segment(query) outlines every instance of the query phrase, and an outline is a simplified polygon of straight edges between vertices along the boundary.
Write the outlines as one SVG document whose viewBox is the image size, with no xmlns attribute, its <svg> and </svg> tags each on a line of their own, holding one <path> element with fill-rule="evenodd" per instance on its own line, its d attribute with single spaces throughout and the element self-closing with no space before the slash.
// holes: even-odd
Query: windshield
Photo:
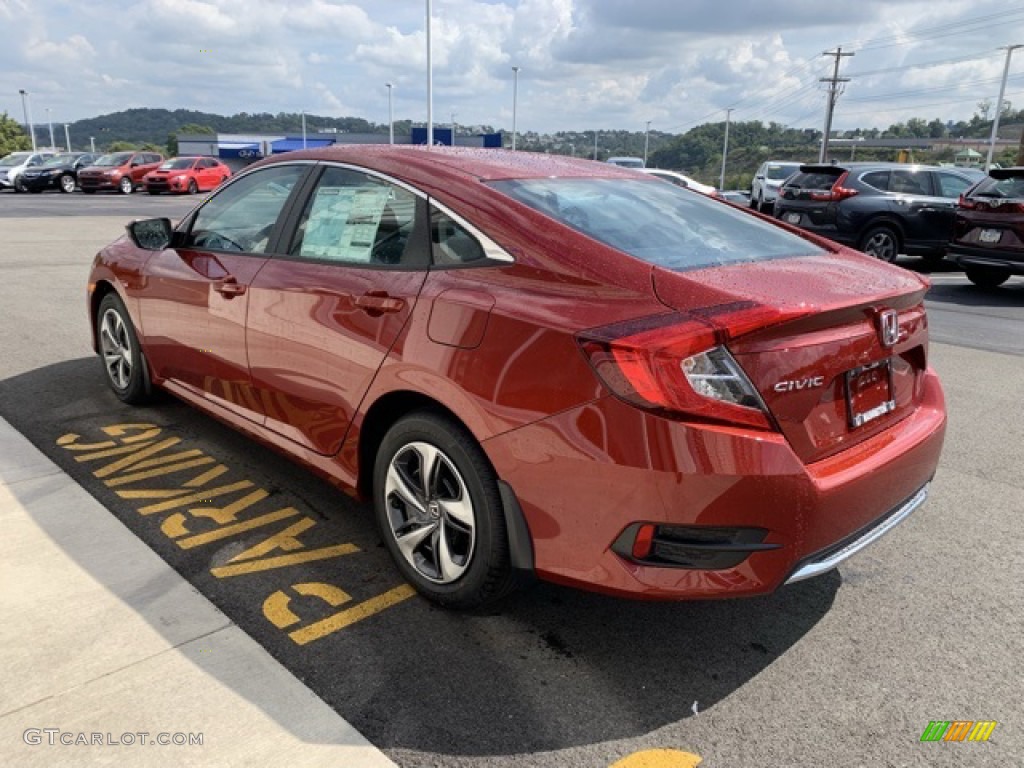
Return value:
<svg viewBox="0 0 1024 768">
<path fill-rule="evenodd" d="M 491 182 L 491 186 L 515 199 L 592 238 L 649 263 L 675 270 L 687 270 L 726 264 L 758 261 L 825 252 L 806 240 L 730 206 L 655 180 L 589 179 L 554 178 Z"/>
<path fill-rule="evenodd" d="M 103 167 L 115 167 L 123 165 L 129 161 L 133 154 L 130 152 L 117 153 L 105 155 L 99 158 L 93 165 Z"/>
<path fill-rule="evenodd" d="M 47 160 L 43 165 L 43 167 L 52 167 L 64 165 L 72 163 L 75 159 L 74 155 L 65 154 L 63 155 L 58 155 Z"/>
<path fill-rule="evenodd" d="M 644 164 L 642 160 L 638 158 L 609 158 L 608 163 L 627 168 L 643 168 Z"/>
<path fill-rule="evenodd" d="M 0 160 L 0 167 L 9 167 L 21 165 L 25 162 L 30 155 L 30 153 L 25 152 L 11 153 Z"/>
<path fill-rule="evenodd" d="M 159 166 L 159 170 L 168 170 L 187 169 L 192 167 L 196 160 L 194 157 L 182 157 L 172 159 L 165 162 Z"/>
<path fill-rule="evenodd" d="M 799 164 L 769 164 L 766 168 L 765 174 L 767 179 L 774 180 L 783 181 L 799 169 Z"/>
</svg>

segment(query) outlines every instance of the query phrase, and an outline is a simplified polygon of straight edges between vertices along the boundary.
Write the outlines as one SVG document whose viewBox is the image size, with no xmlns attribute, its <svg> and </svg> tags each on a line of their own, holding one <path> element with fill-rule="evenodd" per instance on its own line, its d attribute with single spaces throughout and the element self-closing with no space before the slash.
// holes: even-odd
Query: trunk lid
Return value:
<svg viewBox="0 0 1024 768">
<path fill-rule="evenodd" d="M 927 364 L 927 322 L 922 300 L 929 284 L 914 274 L 849 251 L 830 254 L 743 264 L 681 273 L 658 268 L 653 271 L 654 288 L 660 300 L 669 307 L 695 315 L 717 327 L 722 340 L 758 390 L 772 417 L 802 460 L 810 463 L 852 446 L 880 432 L 911 413 L 920 401 L 922 376 Z M 898 320 L 898 330 L 893 334 L 892 319 Z"/>
</svg>

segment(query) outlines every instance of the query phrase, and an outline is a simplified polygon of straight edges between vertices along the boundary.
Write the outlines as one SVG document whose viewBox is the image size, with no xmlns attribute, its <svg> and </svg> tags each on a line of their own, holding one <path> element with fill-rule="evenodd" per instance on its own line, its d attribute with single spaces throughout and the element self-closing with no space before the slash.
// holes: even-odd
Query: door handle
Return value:
<svg viewBox="0 0 1024 768">
<path fill-rule="evenodd" d="M 372 291 L 355 298 L 355 305 L 365 310 L 370 313 L 392 313 L 401 311 L 405 305 L 405 300 L 389 296 L 386 292 L 380 291 Z"/>
<path fill-rule="evenodd" d="M 228 276 L 214 283 L 212 288 L 227 299 L 242 295 L 246 292 L 246 286 L 238 283 L 237 279 L 231 276 Z"/>
</svg>

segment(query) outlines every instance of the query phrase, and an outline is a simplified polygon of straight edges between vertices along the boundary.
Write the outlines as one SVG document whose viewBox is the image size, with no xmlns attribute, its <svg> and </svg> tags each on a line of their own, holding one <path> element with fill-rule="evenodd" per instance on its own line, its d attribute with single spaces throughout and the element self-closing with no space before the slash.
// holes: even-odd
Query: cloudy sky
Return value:
<svg viewBox="0 0 1024 768">
<path fill-rule="evenodd" d="M 998 47 L 1024 42 L 1024 3 L 1010 0 L 859 0 L 853 1 L 783 0 L 433 0 L 434 113 L 437 123 L 484 124 L 512 127 L 512 66 L 519 66 L 518 129 L 524 130 L 642 129 L 649 119 L 653 129 L 679 133 L 699 123 L 724 119 L 724 109 L 733 107 L 733 120 L 765 120 L 798 127 L 820 127 L 825 97 L 819 78 L 831 74 L 831 60 L 820 53 L 840 46 L 857 54 L 842 61 L 842 75 L 852 78 L 838 103 L 835 128 L 882 126 L 910 117 L 968 119 L 981 99 L 996 99 L 1006 54 Z M 0 0 L 0 111 L 22 120 L 21 88 L 29 91 L 35 123 L 46 122 L 48 107 L 55 123 L 136 107 L 188 108 L 221 113 L 299 111 L 335 116 L 356 116 L 387 122 L 387 81 L 394 83 L 395 117 L 425 121 L 425 0 Z M 1006 98 L 1024 108 L 1024 48 L 1012 62 Z"/>
</svg>

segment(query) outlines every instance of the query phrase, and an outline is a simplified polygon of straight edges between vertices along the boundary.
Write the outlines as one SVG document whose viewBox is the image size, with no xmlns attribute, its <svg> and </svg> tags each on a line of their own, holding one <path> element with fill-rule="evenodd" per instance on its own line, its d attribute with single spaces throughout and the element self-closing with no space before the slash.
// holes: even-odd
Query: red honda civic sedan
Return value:
<svg viewBox="0 0 1024 768">
<path fill-rule="evenodd" d="M 445 605 L 473 606 L 501 597 L 529 573 L 554 582 L 637 598 L 678 599 L 755 595 L 827 571 L 895 526 L 923 502 L 939 458 L 946 421 L 941 383 L 929 365 L 924 278 L 844 247 L 681 188 L 606 164 L 513 151 L 355 145 L 290 153 L 251 165 L 173 227 L 166 218 L 138 221 L 95 258 L 87 294 L 94 344 L 115 395 L 138 404 L 159 387 L 297 460 L 373 506 L 382 535 L 400 571 L 421 593 Z"/>
</svg>

